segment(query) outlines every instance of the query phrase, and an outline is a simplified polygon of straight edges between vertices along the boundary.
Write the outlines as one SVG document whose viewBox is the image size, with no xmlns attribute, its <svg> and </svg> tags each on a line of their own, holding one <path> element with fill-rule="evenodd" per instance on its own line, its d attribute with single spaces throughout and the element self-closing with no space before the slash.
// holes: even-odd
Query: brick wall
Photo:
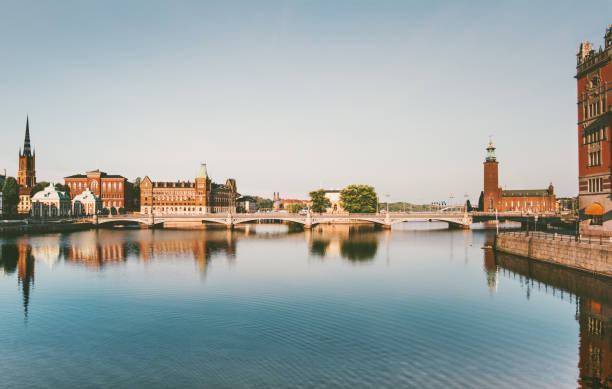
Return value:
<svg viewBox="0 0 612 389">
<path fill-rule="evenodd" d="M 598 241 L 596 243 L 574 242 L 547 239 L 535 237 L 515 236 L 505 234 L 501 234 L 496 237 L 495 246 L 496 250 L 564 266 L 584 271 L 595 272 L 612 277 L 612 245 L 600 245 Z"/>
</svg>

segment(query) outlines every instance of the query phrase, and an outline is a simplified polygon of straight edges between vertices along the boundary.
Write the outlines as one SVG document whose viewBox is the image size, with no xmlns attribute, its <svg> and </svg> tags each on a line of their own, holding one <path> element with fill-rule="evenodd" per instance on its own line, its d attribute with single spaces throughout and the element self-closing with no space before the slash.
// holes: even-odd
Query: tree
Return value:
<svg viewBox="0 0 612 389">
<path fill-rule="evenodd" d="M 325 190 L 322 189 L 310 192 L 310 196 L 312 204 L 312 211 L 320 213 L 325 212 L 326 208 L 331 207 L 331 202 L 325 195 Z"/>
<path fill-rule="evenodd" d="M 43 182 L 39 182 L 32 187 L 30 194 L 30 196 L 34 196 L 37 193 L 44 190 L 49 184 L 48 182 L 42 181 Z"/>
<path fill-rule="evenodd" d="M 482 190 L 481 192 L 478 203 L 478 210 L 482 212 L 484 211 L 484 193 Z"/>
<path fill-rule="evenodd" d="M 3 201 L 4 213 L 8 215 L 15 214 L 19 200 L 19 194 L 17 180 L 13 177 L 7 177 L 4 184 L 2 192 L 3 196 Z"/>
<path fill-rule="evenodd" d="M 126 210 L 131 211 L 138 211 L 140 208 L 140 188 L 141 178 L 137 177 L 133 183 L 128 181 L 126 182 L 125 189 L 125 206 Z"/>
<path fill-rule="evenodd" d="M 377 199 L 377 194 L 372 186 L 364 185 L 350 185 L 340 192 L 340 200 L 342 208 L 350 213 L 372 213 L 376 211 Z"/>
<path fill-rule="evenodd" d="M 273 201 L 270 199 L 258 199 L 256 203 L 256 208 L 257 210 L 272 209 L 273 205 Z"/>
<path fill-rule="evenodd" d="M 468 199 L 466 202 L 465 208 L 467 212 L 471 212 L 472 210 L 472 208 L 470 200 Z"/>
<path fill-rule="evenodd" d="M 70 187 L 69 185 L 65 185 L 58 183 L 55 184 L 55 189 L 58 191 L 63 192 L 70 196 Z"/>
<path fill-rule="evenodd" d="M 285 209 L 290 213 L 297 213 L 303 209 L 305 209 L 304 208 L 303 204 L 299 203 L 290 203 L 292 204 L 288 204 Z"/>
</svg>

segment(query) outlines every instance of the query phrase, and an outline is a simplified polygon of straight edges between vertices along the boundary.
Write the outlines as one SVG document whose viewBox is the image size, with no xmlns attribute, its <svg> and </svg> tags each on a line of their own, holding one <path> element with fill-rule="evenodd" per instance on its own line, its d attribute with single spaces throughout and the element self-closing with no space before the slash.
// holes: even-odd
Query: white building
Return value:
<svg viewBox="0 0 612 389">
<path fill-rule="evenodd" d="M 93 193 L 88 189 L 73 198 L 72 203 L 72 216 L 79 216 L 94 215 L 99 213 L 103 206 L 101 198 Z"/>
<path fill-rule="evenodd" d="M 65 193 L 56 190 L 54 186 L 51 184 L 43 190 L 35 194 L 31 199 L 31 214 L 32 216 L 44 218 L 49 217 L 69 216 L 71 213 L 71 204 L 70 197 Z"/>
<path fill-rule="evenodd" d="M 326 210 L 326 213 L 346 213 L 344 209 L 342 208 L 340 200 L 340 190 L 325 190 L 325 197 L 329 199 L 331 204 Z"/>
</svg>

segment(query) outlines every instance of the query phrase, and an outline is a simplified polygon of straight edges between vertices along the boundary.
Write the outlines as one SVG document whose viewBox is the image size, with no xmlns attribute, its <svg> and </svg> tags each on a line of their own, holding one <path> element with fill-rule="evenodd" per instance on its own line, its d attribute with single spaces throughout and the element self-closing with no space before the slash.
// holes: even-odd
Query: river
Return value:
<svg viewBox="0 0 612 389">
<path fill-rule="evenodd" d="M 612 378 L 612 283 L 591 276 L 483 249 L 493 238 L 494 230 L 447 230 L 445 223 L 408 223 L 383 232 L 369 227 L 321 226 L 309 231 L 293 230 L 284 225 L 247 225 L 235 230 L 102 230 L 0 238 L 0 387 L 85 387 L 336 388 L 461 387 L 504 388 L 531 387 L 570 388 L 609 385 Z"/>
</svg>

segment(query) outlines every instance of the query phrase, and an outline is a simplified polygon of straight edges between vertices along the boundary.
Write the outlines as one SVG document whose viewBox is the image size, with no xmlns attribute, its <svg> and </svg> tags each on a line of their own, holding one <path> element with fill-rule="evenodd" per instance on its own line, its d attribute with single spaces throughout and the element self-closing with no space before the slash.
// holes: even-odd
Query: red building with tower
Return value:
<svg viewBox="0 0 612 389">
<path fill-rule="evenodd" d="M 88 189 L 94 194 L 101 198 L 104 208 L 118 210 L 125 207 L 126 201 L 126 192 L 125 188 L 127 184 L 127 179 L 119 175 L 108 174 L 99 170 L 95 170 L 82 174 L 78 174 L 65 177 L 65 185 L 69 187 L 69 191 L 71 199 Z"/>
<path fill-rule="evenodd" d="M 612 117 L 612 24 L 606 31 L 604 37 L 604 49 L 600 46 L 597 51 L 589 41 L 581 43 L 577 56 L 576 78 L 577 82 L 578 151 L 579 173 L 579 208 L 581 216 L 581 233 L 596 235 L 612 235 L 611 170 L 612 166 L 610 142 Z"/>
<path fill-rule="evenodd" d="M 551 183 L 547 189 L 506 190 L 504 190 L 499 186 L 498 163 L 495 152 L 496 148 L 489 141 L 486 158 L 484 162 L 484 176 L 483 205 L 484 211 L 541 213 L 556 211 L 556 198 L 554 194 L 554 189 Z"/>
</svg>

